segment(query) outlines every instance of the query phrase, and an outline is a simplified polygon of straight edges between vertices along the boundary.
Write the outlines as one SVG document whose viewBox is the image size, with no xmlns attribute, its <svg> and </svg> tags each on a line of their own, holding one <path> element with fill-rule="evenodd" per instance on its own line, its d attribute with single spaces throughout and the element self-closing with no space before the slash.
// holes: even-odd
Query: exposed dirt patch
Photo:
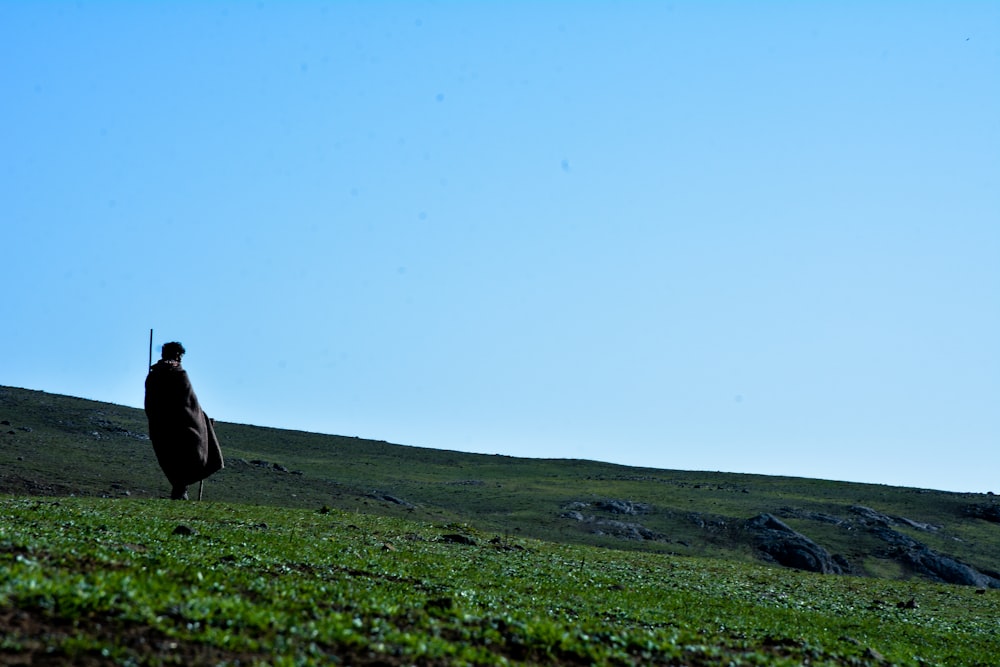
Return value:
<svg viewBox="0 0 1000 667">
<path fill-rule="evenodd" d="M 41 610 L 0 608 L 0 636 L 18 649 L 0 649 L 0 665 L 30 665 L 34 667 L 63 667 L 69 664 L 79 667 L 113 667 L 128 661 L 144 665 L 233 665 L 266 664 L 275 657 L 267 653 L 229 651 L 210 645 L 173 639 L 160 631 L 140 624 L 107 617 L 91 616 L 74 621 L 52 617 Z M 378 655 L 362 650 L 342 650 L 328 647 L 327 655 L 332 664 L 348 664 L 363 667 L 396 667 L 413 664 L 412 660 L 390 655 Z M 72 637 L 86 638 L 87 643 L 102 647 L 70 653 L 59 647 Z M 432 667 L 444 667 L 445 662 L 420 660 L 420 664 Z"/>
<path fill-rule="evenodd" d="M 87 495 L 78 493 L 76 489 L 67 485 L 49 482 L 41 482 L 18 475 L 0 475 L 0 494 L 13 495 L 48 496 Z"/>
<path fill-rule="evenodd" d="M 267 659 L 267 655 L 224 651 L 212 646 L 188 642 L 177 642 L 159 631 L 145 626 L 109 618 L 90 617 L 74 621 L 52 617 L 39 610 L 7 609 L 0 610 L 0 628 L 7 642 L 19 645 L 18 650 L 0 650 L 0 663 L 7 665 L 60 666 L 71 664 L 81 667 L 101 667 L 121 664 L 123 659 L 130 658 L 142 664 L 190 665 L 197 664 L 241 663 L 246 664 Z M 105 650 L 97 648 L 70 655 L 59 647 L 72 637 L 87 637 L 90 643 L 106 646 Z"/>
</svg>

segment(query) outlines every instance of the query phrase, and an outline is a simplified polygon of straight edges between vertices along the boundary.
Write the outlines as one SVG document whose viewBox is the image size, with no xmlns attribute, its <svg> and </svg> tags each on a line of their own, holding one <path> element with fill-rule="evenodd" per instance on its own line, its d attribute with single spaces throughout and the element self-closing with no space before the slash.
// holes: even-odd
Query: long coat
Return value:
<svg viewBox="0 0 1000 667">
<path fill-rule="evenodd" d="M 204 479 L 224 467 L 223 457 L 211 420 L 206 416 L 199 403 L 187 374 L 178 362 L 160 360 L 150 370 L 145 382 L 145 409 L 149 426 L 149 433 L 158 462 L 169 482 L 175 487 L 188 485 Z"/>
</svg>

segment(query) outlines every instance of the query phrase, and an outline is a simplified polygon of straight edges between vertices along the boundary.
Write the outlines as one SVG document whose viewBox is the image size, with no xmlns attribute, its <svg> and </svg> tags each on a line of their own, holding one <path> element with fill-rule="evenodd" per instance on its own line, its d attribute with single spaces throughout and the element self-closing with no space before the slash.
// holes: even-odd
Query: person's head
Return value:
<svg viewBox="0 0 1000 667">
<path fill-rule="evenodd" d="M 182 356 L 184 355 L 186 351 L 182 344 L 178 342 L 168 342 L 161 347 L 161 358 L 165 360 L 180 361 Z"/>
</svg>

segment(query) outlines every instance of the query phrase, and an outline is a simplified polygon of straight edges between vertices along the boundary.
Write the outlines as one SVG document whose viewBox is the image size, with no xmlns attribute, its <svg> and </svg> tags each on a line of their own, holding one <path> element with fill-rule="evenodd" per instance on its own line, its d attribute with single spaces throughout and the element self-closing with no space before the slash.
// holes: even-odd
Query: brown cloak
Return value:
<svg viewBox="0 0 1000 667">
<path fill-rule="evenodd" d="M 175 487 L 189 485 L 204 479 L 224 467 L 223 456 L 211 421 L 204 413 L 194 392 L 187 374 L 177 362 L 160 360 L 150 370 L 145 383 L 145 406 L 149 427 L 149 433 L 158 462 L 169 482 Z"/>
</svg>

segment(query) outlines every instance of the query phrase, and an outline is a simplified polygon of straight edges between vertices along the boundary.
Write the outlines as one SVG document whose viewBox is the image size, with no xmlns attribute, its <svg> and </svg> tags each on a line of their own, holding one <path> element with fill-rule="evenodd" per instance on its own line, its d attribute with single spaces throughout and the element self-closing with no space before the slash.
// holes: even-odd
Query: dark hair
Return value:
<svg viewBox="0 0 1000 667">
<path fill-rule="evenodd" d="M 172 359 L 179 358 L 186 353 L 186 351 L 182 344 L 178 342 L 168 342 L 163 345 L 162 348 L 161 358 L 166 359 Z"/>
</svg>

